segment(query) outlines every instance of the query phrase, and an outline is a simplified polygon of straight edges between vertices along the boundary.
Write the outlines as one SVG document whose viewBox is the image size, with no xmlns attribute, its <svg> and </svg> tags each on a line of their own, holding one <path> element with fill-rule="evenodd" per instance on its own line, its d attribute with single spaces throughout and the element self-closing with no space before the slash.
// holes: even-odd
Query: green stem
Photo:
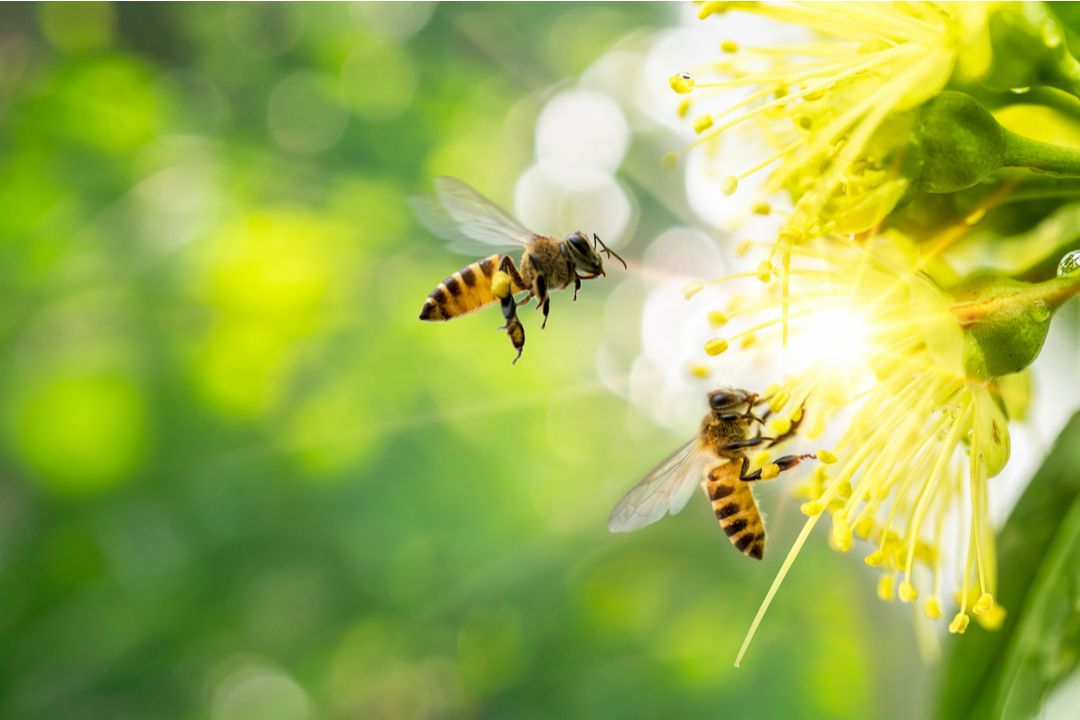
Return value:
<svg viewBox="0 0 1080 720">
<path fill-rule="evenodd" d="M 1054 175 L 1060 177 L 1080 177 L 1080 150 L 1055 145 L 1027 138 L 1005 130 L 1006 142 L 1003 167 L 1022 167 L 1036 172 Z"/>
</svg>

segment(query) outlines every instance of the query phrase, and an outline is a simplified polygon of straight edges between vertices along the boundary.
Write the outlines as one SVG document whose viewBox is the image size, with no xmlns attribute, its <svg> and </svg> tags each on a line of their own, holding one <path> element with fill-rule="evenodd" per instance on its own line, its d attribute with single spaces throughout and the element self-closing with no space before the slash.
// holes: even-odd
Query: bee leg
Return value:
<svg viewBox="0 0 1080 720">
<path fill-rule="evenodd" d="M 771 440 L 770 445 L 775 445 L 783 442 L 796 434 L 797 430 L 803 419 L 804 415 L 800 415 L 800 419 L 791 423 L 791 427 L 784 433 Z"/>
<path fill-rule="evenodd" d="M 764 421 L 751 413 L 742 414 L 738 413 L 726 413 L 718 416 L 718 419 L 722 421 L 735 421 L 740 419 L 744 419 L 761 423 Z"/>
<path fill-rule="evenodd" d="M 536 275 L 535 284 L 532 291 L 537 300 L 537 304 L 535 308 L 538 310 L 542 308 L 544 302 L 547 298 L 547 291 L 546 282 L 543 275 Z"/>
<path fill-rule="evenodd" d="M 576 302 L 577 294 L 581 287 L 581 278 L 574 271 L 574 290 L 573 301 Z"/>
<path fill-rule="evenodd" d="M 514 286 L 521 288 L 527 288 L 526 284 L 515 265 L 513 259 L 507 255 L 502 255 L 499 265 L 499 270 L 509 275 Z"/>
<path fill-rule="evenodd" d="M 803 459 L 814 459 L 817 457 L 812 454 L 805 454 L 803 455 L 791 455 L 780 458 L 773 462 L 778 468 L 779 472 L 783 472 L 792 468 L 800 464 Z M 745 471 L 748 461 L 745 457 L 743 467 L 740 473 L 740 479 L 744 482 L 750 482 L 762 480 L 762 468 L 746 475 Z"/>
<path fill-rule="evenodd" d="M 544 318 L 542 324 L 541 329 L 545 329 L 548 318 L 550 303 L 550 298 L 546 297 L 543 303 L 543 312 Z"/>
<path fill-rule="evenodd" d="M 511 341 L 513 346 L 517 351 L 517 355 L 512 362 L 514 365 L 520 359 L 525 342 L 525 334 L 523 326 L 516 314 L 516 305 L 513 295 L 511 294 L 501 300 L 501 308 L 507 324 L 498 328 L 500 330 L 506 330 L 507 334 Z"/>
<path fill-rule="evenodd" d="M 719 447 L 721 451 L 729 451 L 743 449 L 749 447 L 753 447 L 770 441 L 772 438 L 760 437 L 756 437 L 732 442 Z"/>
</svg>

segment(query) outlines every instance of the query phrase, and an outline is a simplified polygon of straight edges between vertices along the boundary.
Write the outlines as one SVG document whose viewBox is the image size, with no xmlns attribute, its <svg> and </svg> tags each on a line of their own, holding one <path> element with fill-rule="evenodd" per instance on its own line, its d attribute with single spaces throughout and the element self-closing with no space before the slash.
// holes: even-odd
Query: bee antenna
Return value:
<svg viewBox="0 0 1080 720">
<path fill-rule="evenodd" d="M 610 250 L 600 239 L 596 233 L 594 233 L 594 249 L 598 243 L 609 258 L 613 256 L 621 263 L 624 265 L 624 269 L 628 269 L 626 262 L 617 254 Z"/>
</svg>

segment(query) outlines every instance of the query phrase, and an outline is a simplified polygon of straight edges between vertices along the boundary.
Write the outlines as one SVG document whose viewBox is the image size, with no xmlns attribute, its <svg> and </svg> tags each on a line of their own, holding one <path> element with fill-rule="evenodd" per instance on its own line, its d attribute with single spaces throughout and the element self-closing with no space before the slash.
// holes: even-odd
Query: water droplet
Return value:
<svg viewBox="0 0 1080 720">
<path fill-rule="evenodd" d="M 937 437 L 938 441 L 943 441 L 946 439 L 947 435 L 947 431 L 943 429 L 938 435 Z"/>
<path fill-rule="evenodd" d="M 1059 276 L 1069 275 L 1080 269 L 1080 250 L 1073 250 L 1066 254 L 1061 260 L 1058 267 L 1057 274 Z"/>
<path fill-rule="evenodd" d="M 1037 322 L 1044 322 L 1050 317 L 1051 313 L 1049 306 L 1044 302 L 1039 301 L 1033 304 L 1029 312 L 1032 318 Z"/>
<path fill-rule="evenodd" d="M 953 408 L 951 412 L 951 416 L 953 419 L 957 419 L 959 417 L 960 413 L 960 407 L 958 406 Z"/>
</svg>

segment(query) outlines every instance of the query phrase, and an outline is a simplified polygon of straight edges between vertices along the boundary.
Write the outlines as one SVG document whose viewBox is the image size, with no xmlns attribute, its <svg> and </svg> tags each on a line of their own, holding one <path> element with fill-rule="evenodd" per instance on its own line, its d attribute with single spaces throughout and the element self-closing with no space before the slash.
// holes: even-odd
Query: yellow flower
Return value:
<svg viewBox="0 0 1080 720">
<path fill-rule="evenodd" d="M 706 2 L 698 10 L 701 18 L 736 10 L 803 26 L 821 38 L 804 46 L 744 47 L 725 37 L 719 58 L 699 72 L 702 79 L 686 71 L 672 76 L 672 87 L 687 96 L 679 110 L 685 116 L 693 104 L 732 87 L 750 88 L 750 94 L 717 113 L 698 115 L 692 123 L 701 138 L 681 152 L 685 153 L 749 119 L 761 123 L 761 132 L 777 148 L 774 154 L 750 168 L 729 168 L 722 184 L 724 196 L 737 192 L 739 180 L 774 165 L 763 192 L 787 191 L 796 203 L 767 259 L 782 251 L 784 269 L 790 265 L 789 247 L 834 231 L 853 233 L 871 229 L 915 191 L 923 157 L 917 135 L 918 107 L 939 92 L 958 68 L 962 76 L 979 76 L 990 62 L 985 3 L 806 3 Z M 783 278 L 783 339 L 786 346 L 789 280 Z M 669 154 L 664 160 L 671 168 L 676 158 Z"/>
<path fill-rule="evenodd" d="M 900 234 L 888 232 L 860 244 L 827 236 L 790 248 L 794 261 L 786 274 L 798 278 L 789 300 L 794 329 L 808 331 L 829 351 L 798 374 L 769 389 L 770 407 L 784 423 L 800 423 L 799 435 L 819 436 L 842 409 L 849 418 L 836 445 L 818 454 L 822 461 L 800 493 L 807 500 L 802 509 L 809 517 L 756 618 L 743 647 L 743 653 L 777 588 L 815 524 L 826 514 L 832 519 L 831 545 L 847 552 L 857 538 L 870 544 L 865 562 L 882 570 L 879 596 L 910 603 L 921 597 L 925 614 L 932 619 L 940 616 L 942 602 L 951 596 L 942 550 L 956 539 L 942 535 L 943 518 L 958 509 L 969 520 L 963 552 L 967 559 L 955 581 L 959 609 L 950 627 L 962 633 L 969 612 L 988 625 L 1000 624 L 1004 611 L 994 604 L 996 565 L 992 531 L 987 522 L 987 481 L 1003 468 L 1009 453 L 1009 434 L 996 384 L 965 371 L 961 325 L 953 315 L 954 303 L 920 268 L 914 246 Z M 727 345 L 749 333 L 765 338 L 783 322 L 776 312 L 783 299 L 766 293 L 761 299 L 741 302 L 728 320 L 764 313 L 774 316 L 719 341 Z"/>
</svg>

